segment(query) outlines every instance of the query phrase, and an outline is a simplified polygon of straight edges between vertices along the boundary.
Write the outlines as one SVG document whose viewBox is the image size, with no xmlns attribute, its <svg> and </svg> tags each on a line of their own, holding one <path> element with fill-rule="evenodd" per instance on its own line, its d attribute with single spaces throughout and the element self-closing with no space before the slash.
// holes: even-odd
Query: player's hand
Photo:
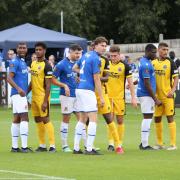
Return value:
<svg viewBox="0 0 180 180">
<path fill-rule="evenodd" d="M 41 107 L 41 109 L 44 113 L 46 111 L 48 103 L 44 102 L 43 103 Z"/>
<path fill-rule="evenodd" d="M 66 84 L 64 88 L 65 90 L 65 94 L 66 96 L 70 96 L 70 90 L 68 86 Z"/>
<path fill-rule="evenodd" d="M 167 94 L 167 98 L 173 98 L 174 94 L 174 93 L 175 92 L 171 91 Z"/>
<path fill-rule="evenodd" d="M 20 87 L 18 90 L 18 94 L 22 97 L 26 96 L 26 94 Z"/>
<path fill-rule="evenodd" d="M 101 107 L 103 107 L 105 103 L 104 98 L 100 98 Z"/>
<path fill-rule="evenodd" d="M 132 98 L 131 101 L 132 106 L 135 108 L 137 108 L 137 99 L 136 98 Z"/>
<path fill-rule="evenodd" d="M 161 106 L 162 104 L 163 103 L 159 100 L 157 99 L 156 98 L 155 103 L 157 106 Z"/>
</svg>

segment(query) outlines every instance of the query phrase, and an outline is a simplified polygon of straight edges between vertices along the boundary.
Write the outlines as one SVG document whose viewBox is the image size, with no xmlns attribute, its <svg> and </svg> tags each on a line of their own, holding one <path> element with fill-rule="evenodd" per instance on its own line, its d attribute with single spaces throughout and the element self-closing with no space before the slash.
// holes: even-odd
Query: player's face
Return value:
<svg viewBox="0 0 180 180">
<path fill-rule="evenodd" d="M 18 45 L 17 50 L 16 48 L 17 52 L 17 53 L 19 56 L 24 58 L 26 56 L 27 52 L 27 47 L 24 43 L 24 45 Z"/>
<path fill-rule="evenodd" d="M 110 52 L 110 58 L 111 62 L 116 64 L 117 63 L 120 61 L 120 53 L 116 52 Z"/>
<path fill-rule="evenodd" d="M 72 61 L 76 61 L 80 59 L 82 55 L 82 51 L 77 51 L 79 50 L 72 51 L 70 50 L 69 54 L 70 58 Z"/>
<path fill-rule="evenodd" d="M 152 60 L 156 58 L 157 50 L 158 49 L 152 49 L 149 53 L 149 58 Z"/>
<path fill-rule="evenodd" d="M 44 58 L 46 51 L 43 47 L 39 46 L 38 45 L 35 49 L 35 53 L 38 59 L 43 58 Z"/>
<path fill-rule="evenodd" d="M 165 59 L 167 57 L 169 49 L 168 47 L 162 47 L 164 46 L 158 48 L 159 57 L 163 59 Z"/>
<path fill-rule="evenodd" d="M 100 43 L 96 45 L 95 46 L 95 51 L 99 53 L 101 55 L 106 52 L 106 48 L 107 46 L 106 42 L 101 42 L 103 43 Z"/>
</svg>

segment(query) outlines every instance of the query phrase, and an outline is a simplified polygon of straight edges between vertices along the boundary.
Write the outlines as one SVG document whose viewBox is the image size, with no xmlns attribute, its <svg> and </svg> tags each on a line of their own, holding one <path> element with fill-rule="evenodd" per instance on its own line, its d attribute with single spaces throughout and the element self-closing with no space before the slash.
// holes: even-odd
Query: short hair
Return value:
<svg viewBox="0 0 180 180">
<path fill-rule="evenodd" d="M 107 44 L 108 44 L 108 40 L 104 37 L 100 36 L 101 37 L 98 37 L 93 41 L 95 46 L 96 45 L 97 45 L 104 42 Z"/>
<path fill-rule="evenodd" d="M 23 45 L 27 46 L 27 43 L 25 42 L 19 42 L 17 45 L 17 47 L 21 45 Z"/>
<path fill-rule="evenodd" d="M 164 42 L 160 42 L 158 46 L 158 48 L 164 47 L 168 47 L 168 44 Z"/>
<path fill-rule="evenodd" d="M 46 50 L 47 48 L 46 44 L 43 42 L 38 42 L 35 44 L 35 48 L 40 46 L 41 47 Z"/>
<path fill-rule="evenodd" d="M 149 52 L 153 50 L 153 49 L 157 49 L 155 45 L 151 44 L 147 44 L 145 48 L 145 52 Z"/>
<path fill-rule="evenodd" d="M 69 48 L 69 50 L 75 51 L 78 50 L 76 51 L 81 51 L 82 49 L 80 45 L 76 44 L 71 44 Z"/>
<path fill-rule="evenodd" d="M 169 54 L 169 56 L 175 56 L 175 52 L 174 51 L 170 51 Z"/>
<path fill-rule="evenodd" d="M 120 47 L 117 45 L 112 45 L 109 50 L 109 52 L 116 52 L 120 53 Z"/>
</svg>

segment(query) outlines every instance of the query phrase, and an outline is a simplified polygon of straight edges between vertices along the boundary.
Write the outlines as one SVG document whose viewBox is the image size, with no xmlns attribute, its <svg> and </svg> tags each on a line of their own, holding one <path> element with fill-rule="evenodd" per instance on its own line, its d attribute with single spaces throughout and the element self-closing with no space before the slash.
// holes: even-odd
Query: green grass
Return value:
<svg viewBox="0 0 180 180">
<path fill-rule="evenodd" d="M 76 179 L 79 180 L 120 180 L 118 179 L 139 180 L 166 180 L 179 179 L 180 171 L 180 150 L 169 152 L 165 150 L 159 151 L 141 151 L 137 148 L 140 142 L 140 128 L 142 116 L 139 109 L 135 110 L 128 106 L 127 110 L 127 114 L 125 117 L 125 135 L 124 144 L 125 154 L 119 155 L 107 151 L 107 136 L 105 122 L 99 115 L 99 118 L 95 146 L 101 148 L 101 152 L 105 155 L 101 156 L 91 156 L 67 154 L 62 152 L 60 146 L 59 128 L 60 124 L 61 116 L 60 108 L 57 106 L 51 107 L 51 118 L 55 127 L 56 145 L 58 152 L 53 154 L 45 153 L 20 154 L 10 153 L 11 143 L 10 129 L 12 116 L 11 109 L 0 108 L 0 178 L 8 179 L 15 178 L 19 179 L 32 178 L 44 179 L 40 177 L 35 176 L 16 174 L 1 171 L 1 170 L 12 171 L 17 171 L 36 174 Z M 30 113 L 29 147 L 30 146 L 34 149 L 38 146 L 38 142 L 36 132 L 36 126 Z M 74 129 L 76 122 L 74 115 L 70 124 L 69 137 L 69 143 L 71 148 L 73 148 L 73 141 Z M 177 146 L 180 146 L 180 130 L 179 125 L 180 113 L 180 109 L 176 109 L 177 131 Z M 165 145 L 169 145 L 169 133 L 166 119 L 163 119 L 164 125 L 164 139 Z M 155 145 L 155 136 L 154 127 L 152 123 L 151 129 L 150 144 Z"/>
</svg>

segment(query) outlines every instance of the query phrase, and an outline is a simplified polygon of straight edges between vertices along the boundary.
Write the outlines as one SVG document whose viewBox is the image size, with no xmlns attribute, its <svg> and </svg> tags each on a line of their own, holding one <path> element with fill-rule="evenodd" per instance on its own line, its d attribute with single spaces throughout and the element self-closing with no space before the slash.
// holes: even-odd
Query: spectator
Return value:
<svg viewBox="0 0 180 180">
<path fill-rule="evenodd" d="M 169 54 L 170 59 L 174 61 L 179 71 L 180 71 L 180 59 L 176 58 L 175 53 L 174 51 L 170 51 Z"/>
<path fill-rule="evenodd" d="M 11 60 L 16 57 L 16 55 L 14 51 L 15 50 L 9 49 L 7 53 L 7 58 L 5 62 L 5 67 L 6 69 L 10 66 L 9 65 L 10 60 Z"/>
<path fill-rule="evenodd" d="M 136 65 L 133 63 L 131 58 L 129 57 L 128 56 L 127 63 L 131 68 L 132 72 L 135 72 L 136 68 Z"/>
<path fill-rule="evenodd" d="M 55 56 L 54 55 L 50 55 L 48 59 L 48 61 L 52 68 L 54 68 L 55 64 Z"/>
</svg>

